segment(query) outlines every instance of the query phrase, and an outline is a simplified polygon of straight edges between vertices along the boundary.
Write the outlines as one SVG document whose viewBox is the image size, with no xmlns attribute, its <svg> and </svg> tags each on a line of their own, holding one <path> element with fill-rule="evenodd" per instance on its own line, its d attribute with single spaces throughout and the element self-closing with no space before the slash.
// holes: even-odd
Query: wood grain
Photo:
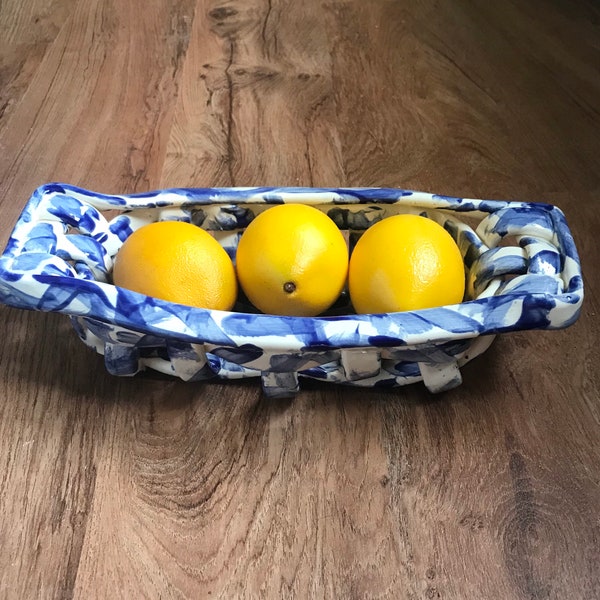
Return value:
<svg viewBox="0 0 600 600">
<path fill-rule="evenodd" d="M 418 385 L 396 390 L 361 390 L 307 383 L 293 402 L 263 399 L 256 381 L 184 383 L 153 374 L 125 380 L 107 375 L 100 357 L 82 347 L 64 316 L 0 309 L 0 598 L 448 598 L 600 598 L 600 365 L 598 201 L 600 169 L 599 8 L 592 0 L 514 2 L 350 0 L 155 0 L 9 0 L 0 3 L 0 243 L 3 247 L 28 195 L 41 183 L 58 179 L 105 192 L 131 192 L 170 186 L 247 185 L 368 185 L 395 186 L 475 197 L 515 198 L 555 203 L 565 211 L 583 260 L 586 297 L 580 321 L 566 331 L 516 333 L 500 337 L 486 354 L 464 367 L 462 387 L 435 398 Z"/>
</svg>

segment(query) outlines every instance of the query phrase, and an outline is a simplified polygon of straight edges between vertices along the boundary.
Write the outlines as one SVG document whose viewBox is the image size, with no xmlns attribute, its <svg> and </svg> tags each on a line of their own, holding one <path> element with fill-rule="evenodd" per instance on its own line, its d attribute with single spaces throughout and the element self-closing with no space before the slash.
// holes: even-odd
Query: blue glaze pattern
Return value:
<svg viewBox="0 0 600 600">
<path fill-rule="evenodd" d="M 579 315 L 583 298 L 581 267 L 573 238 L 561 210 L 548 204 L 469 199 L 387 188 L 211 188 L 169 189 L 131 195 L 103 195 L 65 184 L 51 183 L 36 190 L 25 207 L 0 258 L 0 302 L 24 309 L 61 312 L 70 316 L 75 331 L 85 344 L 104 355 L 106 370 L 116 375 L 132 375 L 149 368 L 191 381 L 220 378 L 260 377 L 266 395 L 289 396 L 299 390 L 299 377 L 360 386 L 396 386 L 421 381 L 433 392 L 446 390 L 461 383 L 460 367 L 486 350 L 496 334 L 523 329 L 555 329 L 570 326 Z M 210 230 L 233 259 L 242 230 L 266 204 L 309 203 L 329 215 L 340 228 L 348 230 L 351 247 L 366 228 L 385 217 L 401 213 L 422 214 L 440 223 L 455 238 L 465 262 L 467 289 L 464 303 L 419 311 L 372 315 L 353 315 L 345 293 L 328 314 L 316 318 L 286 317 L 257 314 L 241 299 L 232 312 L 212 311 L 174 304 L 113 286 L 110 279 L 114 257 L 125 239 L 140 226 L 158 220 L 183 220 Z"/>
</svg>

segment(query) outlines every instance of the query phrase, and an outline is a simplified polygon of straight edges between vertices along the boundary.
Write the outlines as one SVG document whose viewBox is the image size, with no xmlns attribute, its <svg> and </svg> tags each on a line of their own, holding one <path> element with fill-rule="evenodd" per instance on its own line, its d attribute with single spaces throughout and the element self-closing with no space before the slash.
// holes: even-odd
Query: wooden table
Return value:
<svg viewBox="0 0 600 600">
<path fill-rule="evenodd" d="M 462 387 L 434 397 L 419 384 L 387 392 L 306 383 L 294 401 L 265 400 L 255 380 L 238 383 L 188 383 L 146 374 L 129 379 L 107 375 L 101 357 L 81 345 L 64 316 L 0 308 L 0 598 L 54 598 L 600 598 L 600 352 L 599 348 L 600 10 L 592 0 L 510 2 L 407 0 L 8 0 L 0 3 L 0 240 L 2 247 L 33 188 L 47 181 L 64 181 L 99 191 L 128 193 L 170 186 L 272 185 L 400 187 L 462 196 L 551 202 L 564 209 L 582 258 L 587 293 L 580 320 L 566 331 L 509 333 L 464 369 Z"/>
</svg>

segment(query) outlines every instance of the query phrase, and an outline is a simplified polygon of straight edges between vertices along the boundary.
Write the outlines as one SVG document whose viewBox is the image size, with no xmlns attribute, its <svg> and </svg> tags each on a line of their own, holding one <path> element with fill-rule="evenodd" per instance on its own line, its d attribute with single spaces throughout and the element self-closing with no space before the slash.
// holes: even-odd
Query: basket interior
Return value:
<svg viewBox="0 0 600 600">
<path fill-rule="evenodd" d="M 114 259 L 121 245 L 132 232 L 149 223 L 166 220 L 176 220 L 192 223 L 208 231 L 221 244 L 235 264 L 236 249 L 245 227 L 261 212 L 268 209 L 270 204 L 236 204 L 140 208 L 122 211 L 98 211 L 93 220 L 72 219 L 63 214 L 62 231 L 59 223 L 55 223 L 54 231 L 60 251 L 57 255 L 68 265 L 73 276 L 112 284 L 111 273 Z M 476 230 L 482 220 L 470 214 L 455 215 L 452 211 L 394 204 L 340 205 L 312 204 L 329 216 L 342 232 L 351 252 L 362 234 L 368 227 L 390 216 L 401 214 L 418 214 L 434 220 L 445 228 L 458 244 L 464 263 L 467 283 L 464 300 L 470 300 L 496 293 L 501 286 L 514 278 L 527 272 L 526 253 L 515 236 L 504 236 L 495 247 L 501 248 L 502 267 L 495 263 L 493 269 L 487 264 L 481 268 L 482 258 L 490 249 Z M 324 315 L 352 314 L 353 310 L 346 289 L 339 299 Z M 233 311 L 254 313 L 258 312 L 241 292 Z M 554 259 L 553 274 L 559 277 L 560 270 Z M 551 272 L 550 265 L 545 265 L 545 273 Z"/>
</svg>

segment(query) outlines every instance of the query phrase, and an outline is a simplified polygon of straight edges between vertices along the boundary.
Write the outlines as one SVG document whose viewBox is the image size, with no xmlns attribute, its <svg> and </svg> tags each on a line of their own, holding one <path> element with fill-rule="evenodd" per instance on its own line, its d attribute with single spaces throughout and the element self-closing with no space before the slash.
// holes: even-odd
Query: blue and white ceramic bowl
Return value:
<svg viewBox="0 0 600 600">
<path fill-rule="evenodd" d="M 397 386 L 422 380 L 435 393 L 461 384 L 459 367 L 487 349 L 497 333 L 527 329 L 553 329 L 567 327 L 577 319 L 583 298 L 583 286 L 577 250 L 562 212 L 553 205 L 464 199 L 396 189 L 230 188 L 171 189 L 133 195 L 105 195 L 62 184 L 47 184 L 36 190 L 19 218 L 0 262 L 0 301 L 15 307 L 68 314 L 80 339 L 103 355 L 109 373 L 132 376 L 147 367 L 191 381 L 213 378 L 261 377 L 264 391 L 271 396 L 290 396 L 298 390 L 298 376 L 361 386 Z M 113 260 L 124 240 L 139 226 L 154 221 L 172 219 L 192 222 L 212 232 L 233 258 L 242 230 L 258 212 L 275 203 L 308 203 L 327 213 L 341 229 L 348 230 L 351 245 L 369 225 L 389 215 L 408 212 L 422 214 L 442 224 L 456 240 L 464 258 L 467 276 L 466 301 L 456 305 L 417 311 L 370 315 L 353 315 L 342 297 L 330 314 L 314 318 L 259 315 L 241 301 L 234 312 L 213 311 L 173 304 L 116 287 L 110 283 Z"/>
</svg>

